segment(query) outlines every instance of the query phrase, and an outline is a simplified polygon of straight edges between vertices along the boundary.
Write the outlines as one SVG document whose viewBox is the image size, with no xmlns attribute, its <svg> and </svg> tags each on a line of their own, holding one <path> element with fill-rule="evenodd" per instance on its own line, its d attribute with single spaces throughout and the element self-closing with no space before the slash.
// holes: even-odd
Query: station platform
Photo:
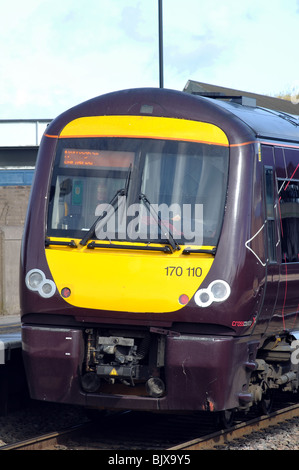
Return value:
<svg viewBox="0 0 299 470">
<path fill-rule="evenodd" d="M 22 352 L 21 329 L 21 324 L 20 315 L 8 315 L 4 316 L 0 315 L 0 416 L 7 416 L 9 412 L 17 409 L 21 409 L 23 405 L 29 397 L 29 395 L 23 361 Z"/>
<path fill-rule="evenodd" d="M 22 344 L 21 339 L 21 328 L 20 315 L 9 315 L 5 316 L 0 316 L 0 365 L 6 364 L 11 358 L 11 354 L 12 350 L 21 349 Z"/>
<path fill-rule="evenodd" d="M 20 328 L 21 322 L 20 315 L 0 315 L 0 329 L 2 326 L 5 327 L 11 325 L 19 326 Z"/>
</svg>

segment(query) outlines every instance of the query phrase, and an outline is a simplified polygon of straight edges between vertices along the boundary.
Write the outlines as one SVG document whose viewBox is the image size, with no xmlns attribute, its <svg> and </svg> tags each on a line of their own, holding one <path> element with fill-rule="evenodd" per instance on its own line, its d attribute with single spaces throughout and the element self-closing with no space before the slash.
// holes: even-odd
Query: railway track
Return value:
<svg viewBox="0 0 299 470">
<path fill-rule="evenodd" d="M 222 430 L 200 438 L 192 440 L 170 448 L 168 450 L 196 450 L 211 449 L 228 443 L 236 439 L 238 439 L 256 431 L 260 431 L 276 425 L 282 422 L 293 418 L 299 416 L 299 405 L 297 404 L 274 412 L 268 415 L 265 415 L 236 425 L 226 430 Z"/>
<path fill-rule="evenodd" d="M 244 422 L 240 422 L 231 428 L 206 434 L 204 431 L 215 424 L 214 420 L 208 420 L 192 432 L 194 437 L 186 441 L 186 436 L 191 435 L 191 424 L 195 425 L 193 415 L 188 417 L 175 415 L 161 421 L 161 415 L 149 416 L 147 420 L 144 413 L 127 412 L 106 417 L 100 422 L 86 422 L 61 431 L 49 433 L 34 438 L 0 447 L 0 450 L 47 450 L 52 449 L 81 450 L 107 450 L 111 451 L 138 450 L 152 450 L 165 451 L 172 453 L 184 451 L 216 449 L 233 441 L 257 431 L 263 430 L 295 417 L 299 416 L 299 405 L 295 404 L 276 411 L 266 416 L 257 417 Z M 143 423 L 142 432 L 137 428 L 141 421 Z M 202 433 L 197 438 L 195 433 Z M 175 422 L 178 426 L 174 430 Z M 178 442 L 173 445 L 174 440 Z"/>
<path fill-rule="evenodd" d="M 50 448 L 54 448 L 64 442 L 71 438 L 75 437 L 79 434 L 86 431 L 91 425 L 91 423 L 83 423 L 75 426 L 72 426 L 64 430 L 61 430 L 56 432 L 46 433 L 42 435 L 10 444 L 0 447 L 0 451 L 3 450 L 46 450 Z"/>
</svg>

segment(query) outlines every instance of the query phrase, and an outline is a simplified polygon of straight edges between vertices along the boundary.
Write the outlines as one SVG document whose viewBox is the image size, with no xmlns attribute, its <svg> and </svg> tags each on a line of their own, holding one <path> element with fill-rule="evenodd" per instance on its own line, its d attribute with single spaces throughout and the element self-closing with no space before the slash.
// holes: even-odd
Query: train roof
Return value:
<svg viewBox="0 0 299 470">
<path fill-rule="evenodd" d="M 244 105 L 242 102 L 242 96 L 240 100 L 231 99 L 231 101 L 226 101 L 221 99 L 207 98 L 203 98 L 209 100 L 214 100 L 215 104 L 220 107 L 225 109 L 249 126 L 255 134 L 257 138 L 284 141 L 299 142 L 299 116 L 296 116 L 278 111 L 273 110 L 256 106 L 254 104 L 244 100 Z"/>
<path fill-rule="evenodd" d="M 238 96 L 214 96 L 183 91 L 154 88 L 141 88 L 137 89 L 122 90 L 95 97 L 68 110 L 52 121 L 47 130 L 47 134 L 59 135 L 63 127 L 71 120 L 84 116 L 108 115 L 145 114 L 149 112 L 144 110 L 144 105 L 152 105 L 145 108 L 153 110 L 155 116 L 174 117 L 179 119 L 204 120 L 218 125 L 229 135 L 230 143 L 235 145 L 239 143 L 251 140 L 255 137 L 261 139 L 299 143 L 299 116 L 258 106 L 250 97 Z"/>
</svg>

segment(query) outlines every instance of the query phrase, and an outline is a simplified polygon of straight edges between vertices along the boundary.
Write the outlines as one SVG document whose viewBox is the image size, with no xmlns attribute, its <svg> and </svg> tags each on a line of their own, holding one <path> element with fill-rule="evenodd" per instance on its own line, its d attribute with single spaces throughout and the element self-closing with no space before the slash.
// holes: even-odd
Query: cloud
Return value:
<svg viewBox="0 0 299 470">
<path fill-rule="evenodd" d="M 139 1 L 135 6 L 125 6 L 121 12 L 121 18 L 119 22 L 119 28 L 123 31 L 124 35 L 131 39 L 135 41 L 139 41 L 148 43 L 152 43 L 154 39 L 157 39 L 158 35 L 158 26 L 157 13 L 155 8 L 144 8 L 144 2 Z"/>
<path fill-rule="evenodd" d="M 20 9 L 15 16 L 16 1 L 12 0 L 2 13 L 2 30 L 0 34 L 0 51 L 1 55 L 0 74 L 0 83 L 5 91 L 0 98 L 0 114 L 4 117 L 14 117 L 9 113 L 24 117 L 32 116 L 32 111 L 42 113 L 42 117 L 49 117 L 49 113 L 55 115 L 66 107 L 74 105 L 80 101 L 114 89 L 156 85 L 153 79 L 156 64 L 158 28 L 152 18 L 154 9 L 144 7 L 145 3 L 127 0 L 123 3 L 116 0 L 89 0 L 76 2 L 69 0 L 52 0 L 51 5 L 44 0 L 30 0 L 20 3 Z"/>
<path fill-rule="evenodd" d="M 165 0 L 165 4 L 172 2 L 173 16 L 168 18 L 165 25 L 165 30 L 172 31 L 167 36 L 165 48 L 172 46 L 170 55 L 165 54 L 165 82 L 168 76 L 172 80 L 167 70 L 168 58 L 171 58 L 171 71 L 180 70 L 180 76 L 190 79 L 261 93 L 274 93 L 288 86 L 299 73 L 299 65 L 296 59 L 297 51 L 297 41 L 298 21 L 297 8 L 299 3 L 295 0 L 289 0 L 287 4 L 281 0 L 265 0 L 261 2 L 256 0 L 236 2 L 231 0 L 224 1 L 214 0 L 212 9 L 211 2 L 205 1 L 194 3 L 192 9 L 186 8 L 186 3 L 179 5 L 176 0 Z M 174 51 L 177 42 L 177 63 Z"/>
<path fill-rule="evenodd" d="M 50 4 L 47 0 L 11 0 L 2 4 L 0 23 L 0 118 L 53 117 L 73 105 L 97 95 L 119 89 L 143 86 L 159 86 L 158 55 L 158 1 L 150 0 L 52 0 Z M 181 90 L 189 79 L 260 92 L 279 91 L 299 77 L 299 67 L 297 59 L 298 0 L 288 0 L 287 8 L 284 0 L 243 0 L 239 2 L 232 0 L 200 0 L 163 0 L 164 52 L 164 86 Z"/>
</svg>

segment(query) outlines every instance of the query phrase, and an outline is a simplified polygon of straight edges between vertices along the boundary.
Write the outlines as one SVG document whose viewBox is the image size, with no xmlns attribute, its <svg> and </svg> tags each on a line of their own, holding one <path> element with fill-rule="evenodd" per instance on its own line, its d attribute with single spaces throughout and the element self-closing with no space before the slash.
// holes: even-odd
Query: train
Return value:
<svg viewBox="0 0 299 470">
<path fill-rule="evenodd" d="M 142 410 L 160 412 L 186 412 L 205 411 L 220 414 L 228 423 L 237 410 L 247 410 L 258 404 L 268 412 L 275 390 L 298 392 L 299 332 L 299 121 L 297 116 L 259 107 L 251 99 L 203 96 L 162 88 L 139 88 L 112 92 L 90 99 L 64 112 L 48 125 L 40 144 L 22 241 L 20 268 L 20 295 L 23 357 L 30 394 L 33 399 L 78 405 L 99 410 Z"/>
</svg>

